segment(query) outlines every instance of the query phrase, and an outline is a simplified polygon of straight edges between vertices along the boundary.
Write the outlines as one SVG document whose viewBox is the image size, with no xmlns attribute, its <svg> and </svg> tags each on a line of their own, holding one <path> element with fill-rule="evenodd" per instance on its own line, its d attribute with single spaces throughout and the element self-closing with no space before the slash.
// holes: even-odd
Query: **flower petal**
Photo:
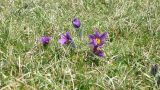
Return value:
<svg viewBox="0 0 160 90">
<path fill-rule="evenodd" d="M 89 47 L 90 45 L 93 49 L 95 46 L 94 42 L 90 42 L 89 45 Z"/>
<path fill-rule="evenodd" d="M 96 47 L 98 44 L 95 38 L 94 40 L 93 38 L 93 42 Z"/>
<path fill-rule="evenodd" d="M 66 32 L 66 37 L 69 41 L 72 40 L 72 39 L 69 32 Z"/>
<path fill-rule="evenodd" d="M 96 53 L 97 56 L 101 57 L 105 57 L 105 53 L 101 50 L 98 50 Z"/>
<path fill-rule="evenodd" d="M 40 41 L 40 42 L 44 45 L 48 44 L 51 38 L 46 36 L 43 36 Z"/>
<path fill-rule="evenodd" d="M 88 35 L 89 39 L 94 39 L 96 37 L 93 35 Z"/>
<path fill-rule="evenodd" d="M 81 24 L 79 19 L 78 18 L 74 18 L 72 21 L 72 23 L 75 28 L 79 28 Z"/>
<path fill-rule="evenodd" d="M 101 36 L 99 34 L 97 30 L 95 33 L 95 37 L 98 38 Z"/>
<path fill-rule="evenodd" d="M 63 38 L 62 38 L 58 40 L 59 44 L 60 42 L 62 46 L 63 45 L 66 43 L 67 39 Z"/>
<path fill-rule="evenodd" d="M 99 45 L 99 47 L 102 47 L 105 43 L 105 38 L 103 41 L 102 39 Z"/>
<path fill-rule="evenodd" d="M 109 35 L 107 34 L 109 33 L 105 32 L 99 37 L 103 40 Z"/>
</svg>

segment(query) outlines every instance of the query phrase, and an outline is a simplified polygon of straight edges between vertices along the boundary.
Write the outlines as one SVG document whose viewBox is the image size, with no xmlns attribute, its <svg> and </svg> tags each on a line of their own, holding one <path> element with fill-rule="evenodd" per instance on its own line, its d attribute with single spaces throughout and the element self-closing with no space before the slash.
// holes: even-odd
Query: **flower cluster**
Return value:
<svg viewBox="0 0 160 90">
<path fill-rule="evenodd" d="M 105 55 L 105 53 L 101 50 L 104 44 L 105 44 L 105 40 L 108 34 L 109 33 L 105 32 L 102 34 L 100 35 L 96 30 L 95 34 L 93 34 L 89 35 L 89 38 L 91 42 L 89 44 L 94 54 L 100 57 L 104 57 Z"/>
<path fill-rule="evenodd" d="M 97 30 L 95 33 L 88 36 L 90 40 L 89 46 L 91 47 L 92 52 L 96 55 L 100 57 L 105 57 L 105 54 L 103 50 L 102 49 L 103 45 L 104 47 L 106 36 L 107 38 L 108 34 L 107 32 L 102 33 L 104 34 L 99 34 Z M 71 36 L 69 32 L 67 32 L 65 33 L 60 35 L 60 39 L 57 41 L 62 45 L 68 45 L 72 43 L 73 41 Z M 72 23 L 75 29 L 76 27 L 76 29 L 80 28 L 81 24 L 80 20 L 78 18 L 74 18 L 72 21 Z M 52 39 L 50 37 L 44 36 L 43 36 L 40 41 L 45 47 L 48 43 L 49 45 L 49 41 Z"/>
</svg>

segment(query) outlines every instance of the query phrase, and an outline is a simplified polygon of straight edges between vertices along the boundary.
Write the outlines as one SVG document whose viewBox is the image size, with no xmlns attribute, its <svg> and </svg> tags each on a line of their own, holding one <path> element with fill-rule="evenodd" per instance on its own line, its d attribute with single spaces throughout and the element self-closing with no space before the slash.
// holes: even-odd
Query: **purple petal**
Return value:
<svg viewBox="0 0 160 90">
<path fill-rule="evenodd" d="M 93 42 L 95 46 L 98 45 L 97 41 L 95 40 L 97 39 L 93 39 Z"/>
<path fill-rule="evenodd" d="M 107 31 L 106 33 L 105 31 L 100 37 L 102 40 L 106 38 L 108 35 Z"/>
<path fill-rule="evenodd" d="M 103 46 L 105 42 L 105 40 L 101 40 L 101 44 L 100 42 L 99 46 Z"/>
<path fill-rule="evenodd" d="M 66 37 L 69 38 L 70 38 L 70 33 L 68 32 L 66 32 Z"/>
<path fill-rule="evenodd" d="M 64 45 L 66 41 L 65 39 L 61 39 L 60 38 L 59 43 L 61 43 L 61 45 Z"/>
<path fill-rule="evenodd" d="M 75 18 L 74 18 L 72 22 L 72 23 L 75 28 L 79 28 L 81 24 L 79 19 Z"/>
<path fill-rule="evenodd" d="M 67 41 L 67 40 L 66 36 L 62 35 L 61 34 L 61 38 L 57 41 L 62 45 L 64 45 Z"/>
<path fill-rule="evenodd" d="M 46 40 L 48 43 L 50 41 L 50 37 L 47 37 Z"/>
<path fill-rule="evenodd" d="M 49 43 L 50 39 L 50 37 L 44 36 L 43 36 L 40 41 L 43 45 L 45 45 Z"/>
<path fill-rule="evenodd" d="M 100 46 L 103 46 L 105 42 L 105 40 L 108 34 L 106 31 L 105 33 L 103 33 L 100 37 L 101 41 Z"/>
<path fill-rule="evenodd" d="M 93 35 L 89 35 L 87 36 L 91 39 L 94 39 L 96 37 Z"/>
<path fill-rule="evenodd" d="M 89 47 L 90 45 L 93 49 L 95 46 L 94 42 L 90 42 L 89 45 Z"/>
<path fill-rule="evenodd" d="M 95 37 L 98 37 L 99 39 L 100 36 L 97 30 L 95 33 Z"/>
<path fill-rule="evenodd" d="M 63 45 L 65 44 L 67 40 L 64 38 L 62 38 L 58 40 L 59 44 L 60 42 L 62 46 Z"/>
<path fill-rule="evenodd" d="M 70 42 L 72 39 L 69 32 L 66 32 L 66 37 Z"/>
<path fill-rule="evenodd" d="M 97 56 L 101 57 L 105 57 L 105 55 L 103 51 L 99 50 L 98 50 L 96 54 Z"/>
</svg>

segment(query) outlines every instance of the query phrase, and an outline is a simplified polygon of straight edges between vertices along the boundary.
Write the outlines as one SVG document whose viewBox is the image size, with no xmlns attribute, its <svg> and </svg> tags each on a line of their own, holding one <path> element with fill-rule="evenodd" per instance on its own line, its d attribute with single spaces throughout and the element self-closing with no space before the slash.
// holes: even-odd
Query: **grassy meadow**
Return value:
<svg viewBox="0 0 160 90">
<path fill-rule="evenodd" d="M 154 76 L 150 73 L 152 64 L 157 64 L 160 68 L 160 0 L 0 0 L 0 90 L 156 90 L 160 89 L 158 78 L 160 79 L 160 71 Z M 100 33 L 107 32 L 109 36 L 107 37 L 105 45 L 103 49 L 107 57 L 101 58 L 91 54 L 91 51 L 88 45 L 89 41 L 88 35 L 93 34 L 96 28 Z M 76 46 L 76 48 L 71 50 L 69 46 L 61 46 L 58 42 L 61 34 L 67 31 L 69 31 Z M 83 33 L 82 39 L 79 39 L 72 24 L 72 19 L 76 17 L 81 20 L 81 25 L 80 29 Z M 51 40 L 47 47 L 43 47 L 39 40 L 44 35 L 51 37 Z"/>
</svg>

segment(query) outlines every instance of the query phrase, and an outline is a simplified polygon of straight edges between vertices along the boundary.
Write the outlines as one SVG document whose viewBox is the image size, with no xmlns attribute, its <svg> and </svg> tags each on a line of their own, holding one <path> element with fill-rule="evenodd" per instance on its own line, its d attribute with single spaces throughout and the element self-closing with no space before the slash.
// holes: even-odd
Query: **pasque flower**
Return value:
<svg viewBox="0 0 160 90">
<path fill-rule="evenodd" d="M 107 37 L 108 33 L 106 32 L 102 33 L 104 34 L 99 34 L 96 30 L 95 34 L 93 34 L 89 35 L 89 38 L 91 42 L 88 44 L 94 47 L 96 46 L 101 47 L 104 45 L 106 37 Z"/>
<path fill-rule="evenodd" d="M 102 46 L 105 44 L 105 40 L 108 34 L 109 33 L 105 32 L 102 34 L 100 35 L 96 30 L 95 34 L 93 34 L 89 35 L 89 38 L 91 42 L 88 44 L 91 46 L 92 52 L 96 55 L 100 57 L 105 57 L 105 53 L 104 53 L 102 49 L 101 51 Z"/>
<path fill-rule="evenodd" d="M 78 18 L 74 18 L 72 21 L 72 23 L 75 28 L 79 28 L 81 25 L 81 23 L 79 19 Z"/>
<path fill-rule="evenodd" d="M 46 36 L 43 36 L 40 40 L 40 41 L 43 45 L 47 45 L 49 42 L 51 38 Z"/>
<path fill-rule="evenodd" d="M 69 32 L 65 32 L 67 33 L 61 35 L 61 37 L 58 42 L 62 45 L 66 44 L 70 44 L 72 41 L 72 39 Z"/>
</svg>

